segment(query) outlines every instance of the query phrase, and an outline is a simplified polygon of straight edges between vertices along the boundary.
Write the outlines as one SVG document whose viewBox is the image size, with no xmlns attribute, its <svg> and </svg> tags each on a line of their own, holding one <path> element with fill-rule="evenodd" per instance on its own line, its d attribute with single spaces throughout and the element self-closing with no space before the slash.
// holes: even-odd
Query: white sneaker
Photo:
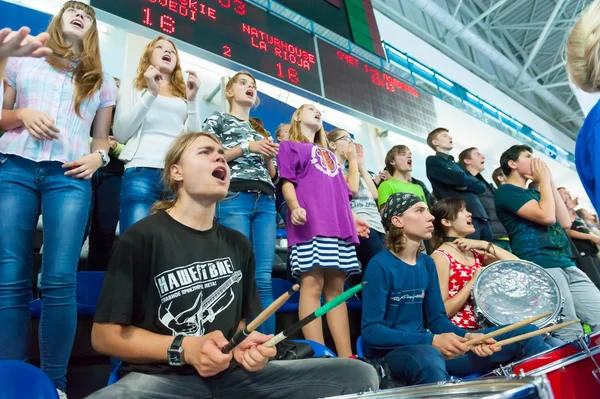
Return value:
<svg viewBox="0 0 600 399">
<path fill-rule="evenodd" d="M 67 395 L 65 394 L 67 393 L 65 393 L 59 389 L 57 389 L 57 391 L 59 399 L 68 399 Z"/>
</svg>

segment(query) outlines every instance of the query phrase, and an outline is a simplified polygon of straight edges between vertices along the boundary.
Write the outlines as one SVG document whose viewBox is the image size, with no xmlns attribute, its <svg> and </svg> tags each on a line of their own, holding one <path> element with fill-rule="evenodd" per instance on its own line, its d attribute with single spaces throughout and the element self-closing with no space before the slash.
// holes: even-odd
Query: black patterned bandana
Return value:
<svg viewBox="0 0 600 399">
<path fill-rule="evenodd" d="M 392 217 L 396 216 L 400 216 L 407 210 L 417 203 L 419 202 L 423 202 L 422 198 L 414 194 L 408 193 L 395 193 L 390 196 L 387 201 L 383 213 L 382 217 L 383 225 L 388 232 L 392 222 L 391 221 Z"/>
</svg>

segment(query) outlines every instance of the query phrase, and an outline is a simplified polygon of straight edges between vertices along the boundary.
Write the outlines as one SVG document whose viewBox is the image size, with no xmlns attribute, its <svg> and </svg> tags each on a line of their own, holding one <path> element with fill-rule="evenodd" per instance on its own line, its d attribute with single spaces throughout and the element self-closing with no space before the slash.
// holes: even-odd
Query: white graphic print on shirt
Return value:
<svg viewBox="0 0 600 399">
<path fill-rule="evenodd" d="M 161 323 L 172 331 L 173 335 L 202 336 L 205 330 L 204 323 L 212 323 L 217 315 L 229 307 L 235 298 L 232 286 L 240 282 L 242 278 L 242 271 L 233 271 L 232 260 L 228 257 L 202 262 L 198 262 L 168 270 L 156 276 L 154 280 L 161 302 L 158 311 L 158 317 Z"/>
</svg>

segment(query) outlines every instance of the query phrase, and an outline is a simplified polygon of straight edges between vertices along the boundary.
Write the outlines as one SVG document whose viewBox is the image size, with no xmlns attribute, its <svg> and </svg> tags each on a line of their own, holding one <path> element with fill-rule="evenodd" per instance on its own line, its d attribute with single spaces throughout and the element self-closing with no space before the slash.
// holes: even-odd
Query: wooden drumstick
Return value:
<svg viewBox="0 0 600 399">
<path fill-rule="evenodd" d="M 547 312 L 547 313 L 529 318 L 513 324 L 491 332 L 487 334 L 473 338 L 466 342 L 465 341 L 465 345 L 472 346 L 484 341 L 490 338 L 493 338 L 499 335 L 512 331 L 516 329 L 532 323 L 545 317 L 550 316 L 553 312 Z"/>
<path fill-rule="evenodd" d="M 577 319 L 572 321 L 563 323 L 538 330 L 500 341 L 493 345 L 502 346 L 510 344 L 526 339 L 530 338 L 550 332 L 561 329 L 568 326 L 576 323 L 580 323 L 581 319 Z"/>
<path fill-rule="evenodd" d="M 232 338 L 226 346 L 222 349 L 222 353 L 228 353 L 250 335 L 250 333 L 260 326 L 263 322 L 271 316 L 299 289 L 299 285 L 295 283 L 288 291 L 283 294 L 272 303 L 251 322 L 243 329 L 238 331 Z"/>
</svg>

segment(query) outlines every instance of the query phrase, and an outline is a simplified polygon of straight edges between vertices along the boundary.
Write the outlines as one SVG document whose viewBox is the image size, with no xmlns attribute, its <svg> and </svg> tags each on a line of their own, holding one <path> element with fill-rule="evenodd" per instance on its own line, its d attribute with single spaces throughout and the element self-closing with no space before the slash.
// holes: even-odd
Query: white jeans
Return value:
<svg viewBox="0 0 600 399">
<path fill-rule="evenodd" d="M 565 301 L 564 306 L 563 313 L 565 317 L 563 322 L 567 322 L 579 318 L 584 323 L 589 324 L 593 332 L 600 332 L 600 292 L 587 275 L 576 267 L 574 266 L 565 268 L 546 268 L 545 270 L 550 273 L 557 283 L 560 291 Z M 567 327 L 554 332 L 554 336 L 566 342 L 574 340 L 584 333 L 581 324 L 576 323 Z"/>
</svg>

